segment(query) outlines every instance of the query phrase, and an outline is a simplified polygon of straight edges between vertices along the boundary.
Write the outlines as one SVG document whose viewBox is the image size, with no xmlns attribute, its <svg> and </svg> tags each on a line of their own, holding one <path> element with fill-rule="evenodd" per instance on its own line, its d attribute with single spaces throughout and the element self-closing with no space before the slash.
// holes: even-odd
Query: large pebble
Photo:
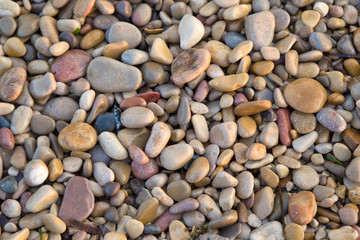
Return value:
<svg viewBox="0 0 360 240">
<path fill-rule="evenodd" d="M 51 232 L 56 234 L 60 234 L 66 231 L 66 225 L 61 219 L 56 216 L 52 214 L 46 214 L 44 217 L 44 224 L 47 229 Z"/>
<path fill-rule="evenodd" d="M 237 135 L 237 126 L 235 122 L 231 121 L 227 122 L 221 123 L 211 128 L 210 133 L 210 142 L 217 145 L 221 148 L 227 148 L 232 146 L 235 142 Z"/>
<path fill-rule="evenodd" d="M 94 147 L 97 141 L 97 135 L 95 129 L 90 125 L 86 123 L 72 123 L 64 128 L 60 133 L 58 137 L 58 139 L 60 146 L 67 150 L 76 151 L 86 151 Z"/>
<path fill-rule="evenodd" d="M 211 60 L 211 56 L 209 51 L 205 49 L 195 49 L 191 48 L 191 49 L 186 50 L 179 54 L 174 60 L 171 66 L 172 80 L 176 85 L 181 85 L 190 81 L 197 77 L 207 69 L 210 64 Z"/>
<path fill-rule="evenodd" d="M 152 111 L 146 108 L 142 107 L 133 107 L 126 109 L 121 115 L 121 122 L 125 127 L 130 128 L 141 128 L 146 126 L 150 124 L 154 119 L 154 115 Z"/>
<path fill-rule="evenodd" d="M 178 144 L 172 145 L 167 147 L 161 152 L 160 159 L 161 163 L 163 167 L 169 170 L 177 170 L 181 168 L 187 164 L 191 159 L 193 157 L 194 151 L 190 144 L 180 143 Z"/>
<path fill-rule="evenodd" d="M 88 53 L 82 50 L 77 49 L 75 50 L 69 50 L 64 54 L 57 58 L 51 66 L 51 71 L 54 75 L 56 80 L 62 82 L 67 83 L 82 77 L 85 76 L 87 68 L 89 64 L 93 57 Z"/>
<path fill-rule="evenodd" d="M 48 168 L 45 163 L 41 160 L 32 160 L 26 164 L 24 171 L 24 178 L 26 182 L 27 185 L 33 187 L 38 186 L 44 182 L 47 179 L 49 172 Z"/>
<path fill-rule="evenodd" d="M 121 21 L 113 24 L 111 26 L 108 30 L 106 34 L 107 39 L 109 43 L 114 43 L 122 41 L 124 41 L 128 42 L 129 46 L 130 49 L 135 48 L 139 45 L 142 39 L 142 36 L 140 31 L 137 27 L 132 24 L 125 22 Z"/>
<path fill-rule="evenodd" d="M 358 232 L 354 229 L 349 226 L 345 226 L 343 227 L 338 229 L 334 229 L 330 231 L 329 230 L 328 236 L 330 240 L 344 240 L 342 239 L 354 240 L 358 239 Z"/>
<path fill-rule="evenodd" d="M 275 18 L 272 12 L 268 11 L 264 11 L 262 12 L 256 13 L 248 16 L 245 21 L 245 27 L 247 39 L 252 41 L 254 45 L 254 49 L 259 51 L 261 47 L 268 46 L 270 45 L 273 39 L 275 28 Z"/>
<path fill-rule="evenodd" d="M 346 127 L 346 123 L 343 117 L 334 110 L 333 108 L 325 107 L 326 108 L 322 108 L 316 115 L 316 118 L 322 125 L 328 129 L 333 132 L 342 132 L 344 131 Z"/>
<path fill-rule="evenodd" d="M 70 121 L 73 117 L 74 114 L 79 107 L 77 102 L 71 98 L 67 97 L 56 97 L 58 98 L 54 98 L 47 102 L 44 108 L 42 113 L 56 120 Z"/>
<path fill-rule="evenodd" d="M 115 92 L 132 91 L 136 90 L 140 86 L 142 79 L 142 75 L 139 69 L 135 67 L 128 65 L 111 58 L 105 57 L 98 57 L 91 61 L 87 69 L 87 76 L 90 83 L 93 88 L 98 91 L 108 93 Z"/>
<path fill-rule="evenodd" d="M 48 208 L 54 203 L 58 200 L 59 195 L 58 194 L 52 186 L 48 185 L 44 185 L 38 189 L 28 200 L 26 203 L 26 208 L 29 212 L 33 212 L 34 213 L 39 212 Z"/>
<path fill-rule="evenodd" d="M 302 165 L 299 169 L 294 170 L 293 175 L 293 180 L 297 187 L 304 190 L 310 190 L 314 188 L 315 186 L 319 184 L 319 177 L 316 171 L 311 167 L 306 165 Z"/>
<path fill-rule="evenodd" d="M 1 77 L 0 80 L 0 97 L 3 101 L 8 102 L 13 101 L 18 98 L 22 91 L 27 75 L 25 69 L 18 67 L 13 67 L 5 72 Z"/>
<path fill-rule="evenodd" d="M 203 25 L 200 20 L 193 16 L 188 14 L 185 14 L 180 21 L 178 31 L 179 31 L 180 39 L 180 47 L 183 49 L 188 49 L 192 47 L 198 43 L 202 38 L 204 34 L 205 30 Z"/>
<path fill-rule="evenodd" d="M 289 215 L 291 219 L 293 222 L 301 225 L 305 225 L 311 222 L 312 218 L 313 220 L 314 211 L 316 204 L 315 197 L 313 193 L 308 191 L 303 191 L 293 195 L 290 199 L 289 204 Z"/>
<path fill-rule="evenodd" d="M 170 129 L 166 123 L 162 122 L 156 122 L 152 128 L 151 134 L 148 140 L 147 141 L 145 148 L 145 153 L 150 157 L 154 157 L 158 156 L 165 147 L 169 140 L 171 136 L 171 132 Z"/>
<path fill-rule="evenodd" d="M 283 93 L 287 103 L 293 108 L 301 112 L 308 113 L 313 113 L 317 112 L 322 108 L 325 103 L 327 98 L 327 94 L 325 89 L 318 81 L 308 78 L 301 78 L 292 82 L 286 86 Z"/>
<path fill-rule="evenodd" d="M 249 76 L 247 73 L 241 73 L 239 74 L 238 74 L 223 76 L 215 78 L 209 82 L 210 87 L 222 92 L 227 92 L 234 91 L 242 87 L 248 82 Z"/>
<path fill-rule="evenodd" d="M 0 2 L 0 18 L 5 16 L 9 16 L 16 17 L 20 14 L 20 8 L 19 4 L 13 1 L 9 0 L 4 0 Z"/>
<path fill-rule="evenodd" d="M 102 148 L 107 155 L 113 159 L 118 160 L 122 160 L 127 158 L 128 154 L 126 150 L 120 142 L 115 134 L 111 132 L 105 132 L 107 131 L 103 132 L 98 136 L 98 140 Z"/>
<path fill-rule="evenodd" d="M 346 168 L 345 173 L 346 177 L 352 181 L 359 183 L 360 183 L 360 173 L 359 169 L 360 165 L 360 157 L 355 157 Z"/>
<path fill-rule="evenodd" d="M 60 207 L 58 216 L 67 224 L 70 224 L 71 221 L 77 221 L 81 222 L 85 220 L 90 215 L 94 208 L 95 199 L 90 187 L 89 181 L 85 177 L 75 176 L 69 180 L 66 186 L 64 196 Z M 81 199 L 81 201 L 78 200 Z"/>
<path fill-rule="evenodd" d="M 267 186 L 260 189 L 260 190 L 255 193 L 255 197 L 254 204 L 252 208 L 254 213 L 255 214 L 261 219 L 259 220 L 263 220 L 270 215 L 273 210 L 274 202 L 274 197 L 273 190 L 269 187 Z"/>
<path fill-rule="evenodd" d="M 269 239 L 280 240 L 284 240 L 283 233 L 283 229 L 281 223 L 277 221 L 271 221 L 259 227 L 250 233 L 249 239 L 252 240 L 264 240 Z"/>
<path fill-rule="evenodd" d="M 318 137 L 318 133 L 315 131 L 314 131 L 295 139 L 292 143 L 292 147 L 293 145 L 294 150 L 300 153 L 304 152 L 308 149 L 314 144 Z"/>
</svg>

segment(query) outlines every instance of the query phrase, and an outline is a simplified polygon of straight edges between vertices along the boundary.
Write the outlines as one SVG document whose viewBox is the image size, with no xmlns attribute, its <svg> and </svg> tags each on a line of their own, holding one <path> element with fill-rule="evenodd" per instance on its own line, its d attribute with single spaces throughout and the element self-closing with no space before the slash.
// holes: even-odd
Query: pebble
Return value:
<svg viewBox="0 0 360 240">
<path fill-rule="evenodd" d="M 316 203 L 314 194 L 308 191 L 303 191 L 293 195 L 290 199 L 289 204 L 289 215 L 292 221 L 300 225 L 304 225 L 310 223 L 313 218 L 315 205 Z"/>
<path fill-rule="evenodd" d="M 149 55 L 147 52 L 136 49 L 128 49 L 121 53 L 121 58 L 122 62 L 123 62 L 130 65 L 138 65 L 143 64 L 149 61 Z M 127 42 L 123 41 L 121 41 L 127 44 L 127 46 L 128 46 Z"/>
<path fill-rule="evenodd" d="M 254 49 L 260 51 L 261 47 L 268 46 L 270 45 L 272 41 L 274 36 L 275 26 L 275 18 L 273 14 L 269 11 L 265 11 L 257 13 L 248 16 L 245 21 L 245 25 L 246 35 L 247 39 L 252 41 L 254 45 Z"/>
<path fill-rule="evenodd" d="M 158 173 L 159 169 L 158 165 L 157 164 L 153 159 L 149 159 L 149 162 L 145 164 L 140 164 L 134 161 L 131 164 L 131 171 L 133 174 L 133 175 L 142 180 L 146 180 Z"/>
<path fill-rule="evenodd" d="M 10 218 L 15 218 L 21 216 L 21 206 L 19 202 L 15 200 L 11 199 L 8 199 L 4 201 L 3 202 L 1 205 L 1 210 L 5 216 L 9 217 Z"/>
<path fill-rule="evenodd" d="M 24 178 L 26 182 L 27 185 L 33 187 L 38 186 L 44 182 L 47 178 L 48 177 L 49 171 L 45 163 L 41 160 L 32 160 L 26 164 L 24 171 Z"/>
<path fill-rule="evenodd" d="M 75 50 L 70 50 L 63 54 L 55 60 L 51 66 L 51 71 L 54 75 L 54 76 L 57 81 L 66 83 L 71 82 L 79 78 L 84 77 L 89 64 L 92 59 L 90 54 L 82 50 L 74 49 Z"/>
<path fill-rule="evenodd" d="M 253 121 L 253 118 L 246 116 L 239 118 L 237 122 L 238 128 L 238 134 L 243 138 L 248 138 L 254 135 L 257 129 L 256 123 L 254 119 Z"/>
<path fill-rule="evenodd" d="M 260 140 L 266 147 L 267 148 L 271 148 L 275 147 L 278 143 L 279 131 L 277 124 L 274 122 L 270 122 L 264 127 L 260 135 Z"/>
<path fill-rule="evenodd" d="M 105 163 L 101 162 L 97 162 L 93 164 L 93 173 L 94 177 L 99 185 L 102 186 L 110 182 L 113 182 L 115 179 L 115 175 L 113 171 L 109 168 L 107 167 Z"/>
<path fill-rule="evenodd" d="M 270 215 L 273 210 L 274 202 L 274 197 L 273 190 L 269 187 L 267 186 L 260 189 L 260 190 L 255 193 L 255 197 L 254 202 L 252 209 L 254 213 L 258 216 L 260 220 L 263 220 Z"/>
<path fill-rule="evenodd" d="M 354 229 L 349 226 L 345 226 L 343 227 L 338 229 L 334 229 L 330 231 L 329 230 L 328 236 L 330 240 L 337 240 L 346 239 L 353 240 L 357 239 L 358 235 L 358 232 Z"/>
<path fill-rule="evenodd" d="M 332 46 L 332 44 L 330 39 L 325 33 L 319 32 L 314 32 L 310 35 L 309 40 L 309 42 L 310 44 L 313 48 L 322 52 L 327 52 L 331 50 Z"/>
<path fill-rule="evenodd" d="M 114 43 L 122 41 L 126 41 L 129 45 L 129 49 L 135 48 L 139 45 L 142 39 L 142 36 L 140 31 L 137 27 L 132 24 L 125 22 L 117 22 L 113 24 L 112 24 L 110 28 L 107 30 L 106 37 L 109 43 Z"/>
<path fill-rule="evenodd" d="M 177 180 L 179 181 L 170 182 L 172 183 L 168 184 L 166 192 L 173 200 L 177 201 L 181 201 L 185 199 L 190 197 L 191 191 L 191 189 L 190 184 L 183 180 Z"/>
<path fill-rule="evenodd" d="M 286 239 L 289 239 L 300 240 L 304 239 L 304 232 L 301 226 L 300 225 L 293 223 L 289 223 L 291 224 L 287 224 L 285 228 L 285 235 Z"/>
<path fill-rule="evenodd" d="M 43 185 L 27 200 L 26 205 L 26 209 L 30 212 L 36 213 L 49 208 L 50 206 L 58 200 L 59 196 L 55 189 L 49 185 Z"/>
<path fill-rule="evenodd" d="M 254 230 L 250 233 L 249 239 L 252 240 L 257 240 L 274 239 L 279 240 L 284 239 L 283 234 L 282 226 L 280 222 L 276 221 L 273 221 L 266 223 Z"/>
<path fill-rule="evenodd" d="M 147 24 L 151 19 L 152 12 L 152 8 L 147 4 L 143 3 L 144 4 L 139 4 L 134 10 L 132 14 L 131 19 L 134 24 L 138 26 L 143 26 Z"/>
<path fill-rule="evenodd" d="M 156 198 L 152 197 L 148 199 L 141 203 L 137 211 L 136 215 L 136 219 L 144 224 L 151 223 L 156 217 L 156 213 L 159 206 L 159 202 Z"/>
<path fill-rule="evenodd" d="M 169 170 L 176 170 L 181 168 L 187 164 L 191 159 L 193 157 L 194 151 L 190 144 L 180 143 L 178 144 L 172 145 L 165 148 L 164 149 L 161 153 L 160 158 L 161 163 L 163 167 Z"/>
<path fill-rule="evenodd" d="M 20 13 L 20 7 L 17 3 L 10 0 L 5 0 L 0 3 L 0 17 L 9 16 L 13 17 L 17 17 Z"/>
<path fill-rule="evenodd" d="M 121 115 L 121 119 L 120 119 L 123 125 L 128 128 L 141 128 L 146 126 L 150 124 L 154 119 L 154 115 L 152 111 L 146 108 L 142 107 L 133 107 L 126 109 Z"/>
<path fill-rule="evenodd" d="M 210 40 L 212 41 L 207 42 L 204 47 L 206 49 L 210 52 L 211 56 L 211 62 L 220 66 L 221 67 L 227 67 L 231 64 L 230 63 L 228 59 L 231 49 L 223 43 L 219 41 L 214 40 Z"/>
<path fill-rule="evenodd" d="M 318 133 L 315 131 L 313 131 L 296 139 L 292 142 L 292 145 L 295 151 L 302 153 L 304 152 L 312 146 L 318 138 Z"/>
<path fill-rule="evenodd" d="M 176 85 L 181 85 L 190 81 L 196 78 L 207 69 L 210 64 L 211 59 L 211 55 L 209 51 L 205 49 L 195 49 L 191 48 L 184 51 L 177 56 L 174 60 L 171 66 L 172 80 Z"/>
<path fill-rule="evenodd" d="M 238 44 L 230 53 L 228 58 L 231 63 L 234 63 L 238 61 L 250 53 L 253 47 L 253 42 L 249 40 L 247 40 Z"/>
<path fill-rule="evenodd" d="M 346 206 L 342 208 L 340 208 L 338 213 L 342 223 L 346 225 L 356 225 L 358 222 L 358 214 L 355 208 L 350 206 Z"/>
<path fill-rule="evenodd" d="M 22 41 L 19 38 L 15 37 L 11 37 L 13 38 L 9 38 L 5 43 L 3 47 L 4 52 L 8 55 L 12 57 L 20 57 L 24 56 L 26 52 L 26 48 Z"/>
<path fill-rule="evenodd" d="M 74 15 L 79 18 L 87 16 L 91 11 L 93 7 L 95 4 L 95 0 L 85 1 L 87 0 L 80 0 L 75 3 L 73 11 Z"/>
<path fill-rule="evenodd" d="M 300 168 L 293 171 L 293 180 L 297 187 L 304 190 L 310 190 L 314 188 L 315 186 L 319 184 L 319 177 L 316 171 L 311 167 L 306 165 L 302 165 Z"/>
<path fill-rule="evenodd" d="M 90 125 L 86 123 L 73 123 L 63 128 L 58 137 L 58 140 L 61 147 L 67 150 L 76 151 L 86 151 L 94 147 L 97 141 L 97 135 L 95 129 Z"/>
<path fill-rule="evenodd" d="M 49 72 L 42 77 L 38 78 L 37 78 L 31 81 L 29 85 L 29 90 L 31 94 L 34 98 L 43 98 L 48 96 L 53 92 L 56 90 L 57 84 L 56 86 L 56 81 L 53 74 Z"/>
<path fill-rule="evenodd" d="M 221 123 L 211 128 L 210 133 L 210 142 L 217 145 L 221 148 L 227 148 L 232 146 L 235 142 L 237 134 L 237 126 L 235 122 L 229 121 L 230 122 Z"/>
<path fill-rule="evenodd" d="M 15 146 L 15 141 L 14 136 L 10 129 L 6 127 L 2 127 L 1 129 L 0 127 L 0 146 L 5 149 L 8 150 L 12 150 Z"/>
<path fill-rule="evenodd" d="M 324 107 L 326 108 L 322 108 L 316 115 L 316 118 L 318 122 L 328 129 L 333 132 L 342 132 L 344 131 L 346 127 L 346 123 L 343 117 L 339 114 L 333 109 L 328 107 Z"/>
<path fill-rule="evenodd" d="M 21 230 L 8 236 L 9 239 L 18 240 L 23 240 L 28 239 L 28 238 L 30 234 L 30 232 L 28 228 L 25 228 Z"/>
<path fill-rule="evenodd" d="M 23 89 L 23 87 L 25 83 L 27 75 L 25 70 L 23 68 L 17 67 L 13 67 L 8 70 L 4 72 L 0 79 L 0 97 L 3 101 L 8 102 L 16 100 L 20 95 Z"/>
<path fill-rule="evenodd" d="M 94 204 L 95 200 L 94 196 L 90 188 L 89 182 L 86 178 L 78 176 L 73 176 L 68 182 L 66 186 L 64 196 L 62 202 L 60 206 L 58 217 L 62 220 L 68 225 L 72 221 L 78 221 L 80 222 L 85 220 L 90 215 L 94 208 Z M 78 201 L 78 199 L 82 199 L 82 201 Z"/>
<path fill-rule="evenodd" d="M 190 183 L 195 183 L 201 181 L 208 173 L 210 169 L 210 167 L 209 163 L 207 159 L 203 157 L 198 157 L 200 158 L 195 159 L 187 171 L 185 176 L 186 180 Z"/>
<path fill-rule="evenodd" d="M 60 120 L 66 121 L 70 121 L 72 118 L 74 114 L 78 109 L 79 107 L 77 102 L 70 98 L 66 97 L 60 97 L 49 100 L 45 105 L 42 112 L 43 114 L 48 116 L 57 121 Z"/>
<path fill-rule="evenodd" d="M 188 14 L 185 14 L 181 19 L 179 23 L 179 27 L 178 30 L 180 37 L 180 47 L 185 50 L 190 48 L 197 44 L 202 38 L 204 36 L 205 30 L 203 25 L 200 20 L 199 20 L 193 16 Z"/>
<path fill-rule="evenodd" d="M 292 82 L 286 86 L 283 93 L 287 103 L 293 108 L 298 111 L 305 113 L 313 113 L 317 112 L 322 108 L 326 101 L 327 95 L 324 87 L 317 81 L 312 79 L 306 78 L 301 78 Z"/>
<path fill-rule="evenodd" d="M 65 224 L 61 219 L 56 216 L 52 214 L 46 214 L 44 217 L 44 224 L 47 229 L 53 233 L 57 234 L 61 234 L 61 233 L 65 232 L 66 228 L 66 226 Z"/>
<path fill-rule="evenodd" d="M 106 154 L 113 159 L 118 160 L 123 160 L 127 158 L 128 154 L 126 150 L 120 142 L 115 134 L 111 132 L 109 132 L 103 131 L 98 137 L 98 141 Z"/>
<path fill-rule="evenodd" d="M 209 196 L 205 194 L 201 194 L 197 199 L 200 204 L 198 210 L 202 213 L 208 218 L 211 219 L 209 220 L 215 219 L 221 216 L 221 212 L 219 208 L 217 206 L 214 200 Z"/>
<path fill-rule="evenodd" d="M 360 177 L 358 169 L 360 163 L 360 159 L 359 157 L 355 157 L 346 168 L 345 173 L 346 177 L 352 181 L 356 182 L 360 182 Z"/>
<path fill-rule="evenodd" d="M 166 44 L 165 41 L 160 38 L 156 38 L 153 42 L 151 50 L 149 54 L 152 60 L 161 64 L 170 65 L 173 61 L 173 55 Z"/>
<path fill-rule="evenodd" d="M 239 73 L 241 74 L 237 74 L 231 75 L 218 77 L 214 79 L 209 82 L 210 87 L 222 92 L 227 92 L 234 91 L 242 87 L 248 82 L 249 76 L 247 73 Z"/>
<path fill-rule="evenodd" d="M 15 193 L 17 189 L 18 184 L 15 177 L 11 176 L 7 176 L 2 179 L 1 178 L 0 185 L 0 189 L 5 192 L 8 193 Z"/>
<path fill-rule="evenodd" d="M 237 105 L 234 110 L 235 115 L 240 116 L 252 115 L 258 113 L 265 111 L 271 108 L 272 105 L 270 101 L 266 100 L 256 100 L 258 101 L 254 101 L 244 102 Z"/>
<path fill-rule="evenodd" d="M 311 132 L 315 130 L 316 124 L 316 119 L 314 115 L 310 113 L 305 113 L 298 111 L 293 111 L 290 116 L 290 118 L 292 125 L 297 132 L 301 134 L 306 134 Z"/>
<path fill-rule="evenodd" d="M 143 223 L 139 221 L 134 219 L 129 219 L 131 220 L 127 221 L 125 227 L 128 234 L 130 238 L 136 239 L 138 237 L 142 234 L 144 229 L 144 225 Z"/>
<path fill-rule="evenodd" d="M 132 91 L 137 89 L 140 85 L 142 78 L 140 70 L 132 66 L 125 64 L 113 59 L 106 57 L 97 57 L 91 61 L 87 69 L 87 76 L 90 83 L 93 88 L 98 91 L 107 93 L 111 92 L 115 92 Z"/>
</svg>

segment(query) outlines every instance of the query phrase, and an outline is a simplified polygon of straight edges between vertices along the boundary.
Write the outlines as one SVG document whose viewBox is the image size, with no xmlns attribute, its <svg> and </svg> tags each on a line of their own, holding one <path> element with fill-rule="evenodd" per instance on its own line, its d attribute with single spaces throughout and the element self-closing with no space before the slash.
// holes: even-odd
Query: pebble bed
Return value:
<svg viewBox="0 0 360 240">
<path fill-rule="evenodd" d="M 360 196 L 360 13 L 360 0 L 137 0 L 0 0 L 0 240 L 131 240 L 323 240 L 360 240 L 359 214 Z"/>
</svg>

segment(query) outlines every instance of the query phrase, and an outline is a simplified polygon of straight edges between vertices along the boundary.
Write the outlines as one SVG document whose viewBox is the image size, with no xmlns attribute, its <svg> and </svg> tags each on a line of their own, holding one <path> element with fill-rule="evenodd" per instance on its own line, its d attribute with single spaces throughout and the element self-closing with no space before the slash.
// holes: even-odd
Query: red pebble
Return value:
<svg viewBox="0 0 360 240">
<path fill-rule="evenodd" d="M 156 221 L 154 224 L 158 225 L 160 227 L 163 232 L 167 230 L 169 226 L 172 221 L 181 219 L 182 215 L 182 213 L 177 214 L 173 214 L 168 210 L 160 216 Z"/>
<path fill-rule="evenodd" d="M 193 97 L 193 101 L 194 100 L 198 102 L 201 102 L 205 100 L 210 90 L 210 87 L 207 81 L 206 80 L 202 80 L 199 84 Z"/>
<path fill-rule="evenodd" d="M 74 50 L 70 50 L 65 53 L 57 58 L 54 62 L 51 67 L 51 71 L 54 75 L 54 76 L 57 81 L 67 83 L 77 79 L 85 76 L 87 69 L 89 64 L 93 57 L 87 52 L 79 49 Z"/>
<path fill-rule="evenodd" d="M 129 97 L 131 98 L 126 98 L 120 103 L 120 107 L 123 111 L 124 110 L 131 107 L 138 106 L 144 107 L 146 106 L 146 102 L 143 98 L 139 97 Z"/>
<path fill-rule="evenodd" d="M 150 178 L 152 176 L 158 173 L 159 169 L 159 167 L 154 159 L 149 159 L 149 162 L 145 164 L 140 164 L 135 161 L 132 161 L 131 166 L 131 170 L 132 172 L 135 177 L 141 180 L 146 180 Z"/>
<path fill-rule="evenodd" d="M 244 94 L 242 93 L 238 93 L 233 97 L 234 99 L 234 105 L 237 105 L 241 103 L 248 102 L 248 100 Z"/>
<path fill-rule="evenodd" d="M 14 136 L 10 129 L 5 127 L 2 127 L 0 130 L 0 146 L 5 149 L 10 150 L 12 150 L 13 149 L 15 145 L 15 141 Z"/>
<path fill-rule="evenodd" d="M 158 92 L 147 92 L 145 93 L 141 93 L 137 94 L 137 97 L 140 97 L 144 99 L 147 103 L 152 102 L 156 102 L 160 97 L 160 93 Z"/>
<path fill-rule="evenodd" d="M 149 158 L 148 157 L 144 152 L 142 149 L 135 145 L 131 145 L 130 147 L 129 145 L 128 151 L 131 159 L 137 163 L 143 165 L 141 164 L 145 164 L 149 162 Z"/>
<path fill-rule="evenodd" d="M 290 146 L 292 142 L 292 140 L 290 134 L 291 127 L 290 116 L 290 110 L 288 109 L 278 109 L 276 113 L 277 113 L 277 123 L 279 130 L 280 141 L 283 145 L 288 146 Z"/>
</svg>

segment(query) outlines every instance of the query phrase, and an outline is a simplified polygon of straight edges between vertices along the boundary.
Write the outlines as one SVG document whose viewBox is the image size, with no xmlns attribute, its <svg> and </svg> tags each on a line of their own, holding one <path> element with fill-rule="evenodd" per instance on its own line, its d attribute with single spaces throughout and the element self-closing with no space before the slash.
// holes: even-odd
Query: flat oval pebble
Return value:
<svg viewBox="0 0 360 240">
<path fill-rule="evenodd" d="M 316 118 L 318 122 L 319 122 L 325 127 L 331 131 L 334 132 L 342 132 L 344 131 L 346 127 L 346 123 L 343 117 L 339 114 L 333 109 L 328 107 L 324 107 L 326 108 L 322 108 L 316 115 Z"/>
<path fill-rule="evenodd" d="M 90 125 L 86 123 L 74 123 L 65 127 L 60 133 L 58 139 L 60 145 L 65 149 L 73 151 L 86 151 L 94 147 L 97 141 L 97 135 L 95 129 Z"/>
<path fill-rule="evenodd" d="M 135 90 L 140 86 L 142 79 L 142 75 L 139 69 L 129 65 L 125 64 L 113 59 L 106 57 L 97 57 L 91 61 L 87 69 L 87 76 L 90 83 L 93 88 L 98 91 L 107 93 L 116 92 L 131 91 Z"/>
<path fill-rule="evenodd" d="M 3 101 L 8 102 L 13 101 L 18 98 L 22 91 L 27 76 L 26 72 L 23 68 L 17 67 L 13 67 L 5 72 L 1 77 L 0 80 L 0 97 Z"/>
<path fill-rule="evenodd" d="M 181 168 L 186 165 L 185 164 L 189 162 L 193 156 L 194 152 L 193 148 L 188 144 L 182 143 L 178 144 L 177 144 L 166 147 L 161 153 L 160 158 L 161 163 L 163 167 L 169 170 L 176 170 Z"/>
<path fill-rule="evenodd" d="M 141 33 L 137 27 L 132 24 L 125 22 L 117 22 L 113 24 L 112 24 L 110 28 L 108 30 L 106 34 L 106 37 L 109 43 L 114 43 L 122 41 L 125 41 L 129 43 L 129 48 L 131 49 L 137 47 L 140 43 L 142 39 L 142 37 Z"/>
<path fill-rule="evenodd" d="M 144 127 L 148 125 L 153 121 L 154 117 L 154 115 L 152 111 L 146 108 L 142 107 L 133 107 L 126 109 L 121 115 L 121 121 L 123 125 L 129 128 L 140 128 Z"/>
<path fill-rule="evenodd" d="M 60 82 L 64 82 L 65 83 L 70 82 L 79 78 L 85 76 L 87 68 L 89 64 L 92 59 L 91 55 L 85 51 L 76 49 L 77 50 L 69 50 L 64 54 L 57 58 L 51 66 L 51 71 L 54 75 L 56 80 Z"/>
<path fill-rule="evenodd" d="M 322 108 L 326 101 L 327 97 L 326 91 L 324 87 L 317 81 L 312 79 L 306 78 L 301 78 L 292 82 L 286 86 L 283 93 L 287 103 L 293 108 L 301 112 L 308 113 L 316 113 Z"/>
<path fill-rule="evenodd" d="M 249 76 L 247 73 L 242 73 L 238 74 L 230 75 L 226 76 L 218 77 L 214 79 L 209 82 L 210 87 L 222 92 L 227 92 L 234 91 L 242 87 L 248 82 Z"/>
<path fill-rule="evenodd" d="M 171 68 L 172 78 L 173 82 L 177 85 L 181 85 L 190 81 L 197 77 L 207 69 L 210 64 L 211 60 L 211 56 L 209 51 L 205 49 L 195 49 L 191 48 L 184 51 L 177 56 L 172 63 Z"/>
<path fill-rule="evenodd" d="M 293 195 L 290 199 L 289 204 L 289 215 L 292 221 L 295 223 L 302 225 L 310 223 L 310 222 L 313 218 L 315 205 L 316 204 L 315 199 L 315 197 L 313 193 L 308 191 L 303 191 Z"/>
</svg>

